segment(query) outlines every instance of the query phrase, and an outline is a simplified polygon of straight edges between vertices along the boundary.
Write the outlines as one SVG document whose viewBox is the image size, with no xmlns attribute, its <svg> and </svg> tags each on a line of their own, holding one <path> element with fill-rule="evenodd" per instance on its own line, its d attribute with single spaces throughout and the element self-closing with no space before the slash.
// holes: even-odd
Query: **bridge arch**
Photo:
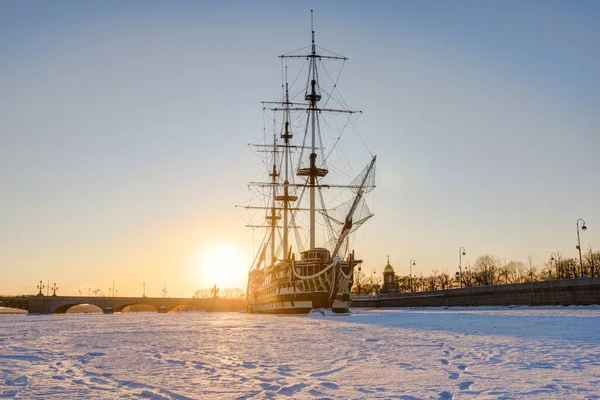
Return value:
<svg viewBox="0 0 600 400">
<path fill-rule="evenodd" d="M 7 314 L 28 314 L 28 310 L 21 308 L 8 307 L 0 306 L 0 315 Z"/>
<path fill-rule="evenodd" d="M 98 311 L 93 311 L 96 312 L 102 312 L 103 310 L 101 306 L 92 302 L 88 303 L 76 302 L 69 302 L 71 303 L 67 303 L 59 305 L 50 311 L 54 314 L 66 314 L 71 308 L 79 306 L 85 306 L 87 305 L 92 306 L 98 309 Z"/>
<path fill-rule="evenodd" d="M 114 312 L 120 312 L 118 313 L 124 312 L 124 310 L 128 307 L 137 306 L 141 306 L 149 308 L 153 310 L 155 311 L 153 312 L 158 312 L 157 306 L 154 305 L 149 303 L 131 302 L 124 302 L 114 307 Z M 135 312 L 130 310 L 127 311 L 129 312 Z M 141 312 L 148 312 L 145 310 Z"/>
<path fill-rule="evenodd" d="M 207 307 L 196 304 L 190 303 L 182 303 L 178 304 L 172 304 L 168 309 L 169 312 L 177 312 L 198 311 L 207 311 Z"/>
<path fill-rule="evenodd" d="M 66 313 L 70 313 L 79 314 L 83 313 L 96 314 L 103 313 L 103 309 L 100 307 L 96 305 L 87 303 L 88 304 L 81 304 L 77 306 L 74 306 L 68 309 Z"/>
</svg>

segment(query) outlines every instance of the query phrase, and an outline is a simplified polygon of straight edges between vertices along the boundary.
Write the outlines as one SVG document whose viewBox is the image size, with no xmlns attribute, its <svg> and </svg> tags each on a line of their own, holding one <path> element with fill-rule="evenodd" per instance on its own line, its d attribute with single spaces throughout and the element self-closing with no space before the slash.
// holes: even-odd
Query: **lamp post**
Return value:
<svg viewBox="0 0 600 400">
<path fill-rule="evenodd" d="M 414 259 L 410 259 L 409 264 L 410 269 L 409 282 L 409 287 L 411 292 L 413 292 L 413 286 L 412 267 L 417 264 L 416 263 Z"/>
<path fill-rule="evenodd" d="M 554 253 L 551 253 L 550 264 L 550 271 L 552 271 L 553 264 L 553 260 L 556 267 L 556 275 L 558 279 L 560 279 L 562 278 L 559 273 L 558 268 L 558 266 L 555 257 L 556 257 Z"/>
<path fill-rule="evenodd" d="M 582 223 L 581 229 L 586 232 L 587 228 L 584 220 L 580 218 L 581 219 L 578 219 L 576 224 L 577 226 L 577 231 L 578 245 L 576 246 L 578 250 L 579 254 L 580 262 L 580 268 L 581 276 L 583 279 L 583 269 L 582 258 L 580 242 L 579 223 L 580 220 Z"/>
<path fill-rule="evenodd" d="M 39 289 L 39 291 L 38 296 L 43 296 L 42 290 L 46 287 L 43 284 L 42 280 L 41 279 L 38 286 L 37 284 L 37 289 Z"/>
<path fill-rule="evenodd" d="M 462 266 L 462 256 L 465 255 L 466 255 L 466 250 L 464 247 L 460 247 L 459 250 L 459 270 L 461 287 L 462 289 L 463 285 Z"/>
<path fill-rule="evenodd" d="M 53 295 L 51 296 L 55 297 L 57 296 L 56 293 L 58 291 L 58 287 L 57 287 L 56 283 L 54 283 L 52 288 L 53 292 Z"/>
<path fill-rule="evenodd" d="M 374 287 L 374 283 L 373 276 L 375 272 L 375 268 L 371 268 L 371 278 L 372 290 L 376 289 Z"/>
<path fill-rule="evenodd" d="M 591 272 L 591 276 L 592 278 L 595 277 L 594 262 L 594 256 L 591 246 L 590 249 L 590 256 Z"/>
</svg>

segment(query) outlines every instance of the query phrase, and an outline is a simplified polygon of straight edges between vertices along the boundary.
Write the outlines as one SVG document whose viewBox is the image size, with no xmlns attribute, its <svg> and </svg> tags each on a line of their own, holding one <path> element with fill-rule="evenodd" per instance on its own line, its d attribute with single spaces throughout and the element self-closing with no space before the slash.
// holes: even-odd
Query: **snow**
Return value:
<svg viewBox="0 0 600 400">
<path fill-rule="evenodd" d="M 350 399 L 464 399 L 559 398 L 600 399 L 600 307 L 527 308 L 357 309 L 352 314 L 322 317 L 259 315 L 240 313 L 193 313 L 96 315 L 90 314 L 55 316 L 0 315 L 0 398 L 107 399 L 121 398 L 180 399 L 321 398 Z"/>
</svg>

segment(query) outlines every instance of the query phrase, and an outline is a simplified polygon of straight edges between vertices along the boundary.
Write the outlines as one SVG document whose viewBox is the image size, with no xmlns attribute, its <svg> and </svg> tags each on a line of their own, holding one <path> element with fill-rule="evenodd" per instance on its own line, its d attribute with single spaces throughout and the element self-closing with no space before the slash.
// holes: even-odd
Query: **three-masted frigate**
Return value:
<svg viewBox="0 0 600 400">
<path fill-rule="evenodd" d="M 247 226 L 267 228 L 248 275 L 247 300 L 248 312 L 277 313 L 343 313 L 349 311 L 350 291 L 353 281 L 354 270 L 362 261 L 355 258 L 351 240 L 352 233 L 373 215 L 366 204 L 366 196 L 374 187 L 375 165 L 376 157 L 368 151 L 370 160 L 358 176 L 350 175 L 355 155 L 348 155 L 343 141 L 348 135 L 358 139 L 359 147 L 366 148 L 353 123 L 362 112 L 348 108 L 337 87 L 340 74 L 334 79 L 326 66 L 331 63 L 338 63 L 340 73 L 347 58 L 328 51 L 316 45 L 311 13 L 311 44 L 297 51 L 280 56 L 282 63 L 282 99 L 275 102 L 263 102 L 265 119 L 274 127 L 272 137 L 266 133 L 268 129 L 264 128 L 264 143 L 254 146 L 256 153 L 263 156 L 264 179 L 249 185 L 253 194 L 252 198 L 244 207 L 250 216 L 254 212 L 265 219 L 257 225 L 251 218 Z M 292 83 L 288 83 L 288 67 L 283 65 L 287 61 L 303 61 Z"/>
</svg>

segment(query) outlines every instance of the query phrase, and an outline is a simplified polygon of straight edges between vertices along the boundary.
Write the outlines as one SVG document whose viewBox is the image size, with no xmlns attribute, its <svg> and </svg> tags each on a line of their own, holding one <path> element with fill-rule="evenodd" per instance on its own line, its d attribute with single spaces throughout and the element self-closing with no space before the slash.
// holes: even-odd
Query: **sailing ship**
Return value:
<svg viewBox="0 0 600 400">
<path fill-rule="evenodd" d="M 340 71 L 348 59 L 316 45 L 311 10 L 311 43 L 302 49 L 282 55 L 282 93 L 280 101 L 262 102 L 265 117 L 273 126 L 272 136 L 263 128 L 263 143 L 254 145 L 255 152 L 263 157 L 264 179 L 250 183 L 252 198 L 244 206 L 249 216 L 258 214 L 262 220 L 258 225 L 251 217 L 247 227 L 267 229 L 249 272 L 247 291 L 248 312 L 273 313 L 305 313 L 318 312 L 322 314 L 349 312 L 350 294 L 355 268 L 360 269 L 361 260 L 356 258 L 352 249 L 354 231 L 373 215 L 367 205 L 367 195 L 373 190 L 376 158 L 366 147 L 354 125 L 361 112 L 348 107 L 338 90 L 339 74 L 333 80 L 327 64 L 337 63 Z M 352 136 L 355 142 L 370 154 L 364 169 L 357 175 L 350 174 L 355 156 L 347 154 L 343 143 L 347 136 Z M 303 61 L 295 79 L 289 84 L 287 61 Z"/>
</svg>

